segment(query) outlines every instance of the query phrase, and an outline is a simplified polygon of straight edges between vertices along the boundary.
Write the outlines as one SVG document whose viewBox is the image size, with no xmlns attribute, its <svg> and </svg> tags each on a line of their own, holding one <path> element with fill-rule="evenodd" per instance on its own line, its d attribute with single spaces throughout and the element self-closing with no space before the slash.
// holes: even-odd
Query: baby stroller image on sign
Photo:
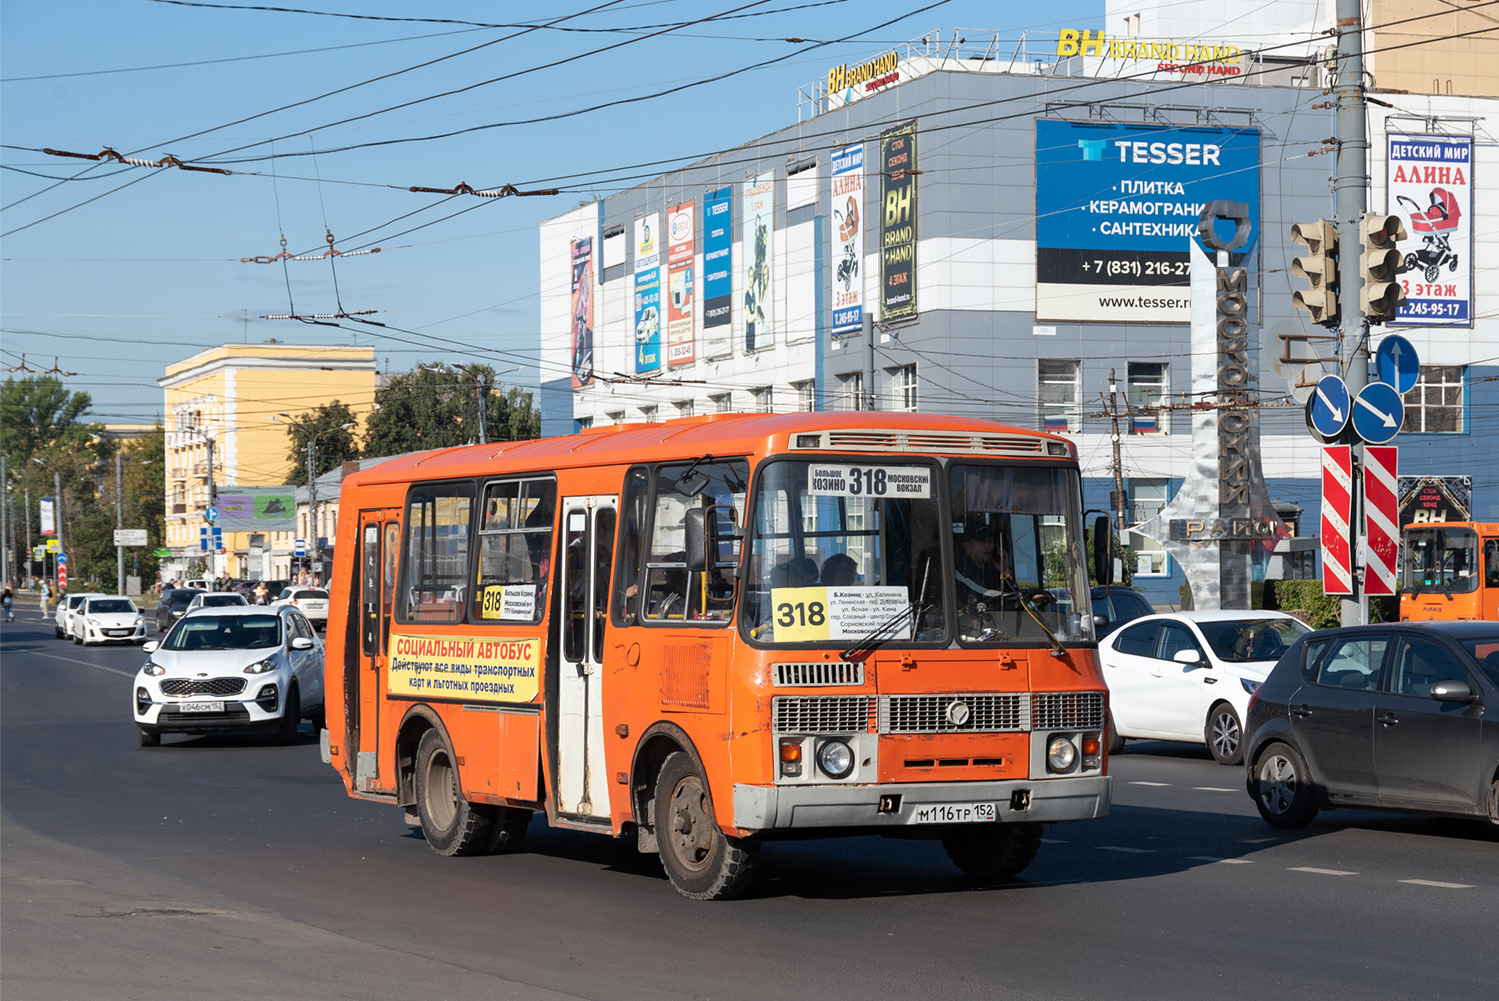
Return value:
<svg viewBox="0 0 1499 1001">
<path fill-rule="evenodd" d="M 1436 187 L 1430 193 L 1430 207 L 1424 210 L 1412 199 L 1400 194 L 1396 199 L 1409 209 L 1412 230 L 1422 235 L 1422 249 L 1409 252 L 1404 257 L 1405 271 L 1422 271 L 1427 282 L 1435 282 L 1444 263 L 1450 271 L 1456 272 L 1460 257 L 1450 246 L 1449 235 L 1459 224 L 1461 212 L 1456 196 L 1446 188 Z"/>
</svg>

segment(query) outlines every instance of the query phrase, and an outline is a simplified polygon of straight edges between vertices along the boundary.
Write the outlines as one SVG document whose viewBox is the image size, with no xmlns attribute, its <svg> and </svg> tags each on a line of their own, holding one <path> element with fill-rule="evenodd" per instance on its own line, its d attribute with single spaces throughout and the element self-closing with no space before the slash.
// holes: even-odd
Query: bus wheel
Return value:
<svg viewBox="0 0 1499 1001">
<path fill-rule="evenodd" d="M 727 836 L 717 827 L 705 782 L 686 753 L 674 752 L 665 759 L 657 780 L 654 817 L 658 846 L 664 870 L 677 891 L 688 898 L 704 900 L 730 899 L 743 893 L 753 880 L 755 855 L 753 843 Z"/>
<path fill-rule="evenodd" d="M 468 802 L 459 795 L 458 771 L 452 753 L 441 733 L 431 728 L 422 737 L 417 748 L 415 787 L 418 811 L 423 834 L 434 852 L 446 856 L 479 854 L 487 847 L 490 835 L 491 811 Z"/>
<path fill-rule="evenodd" d="M 980 878 L 1012 877 L 1024 870 L 1034 858 L 1039 848 L 1042 835 L 1042 825 L 1034 823 L 1007 823 L 986 825 L 969 825 L 942 836 L 942 843 L 951 861 L 965 874 Z"/>
</svg>

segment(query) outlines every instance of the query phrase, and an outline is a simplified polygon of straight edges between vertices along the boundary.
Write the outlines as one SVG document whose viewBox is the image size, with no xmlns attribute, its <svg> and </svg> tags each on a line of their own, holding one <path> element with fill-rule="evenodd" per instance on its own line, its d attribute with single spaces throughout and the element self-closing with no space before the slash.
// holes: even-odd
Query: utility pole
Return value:
<svg viewBox="0 0 1499 1001">
<path fill-rule="evenodd" d="M 55 535 L 58 545 L 58 555 L 65 554 L 66 550 L 63 540 L 63 501 L 60 483 L 60 474 L 54 469 L 55 521 Z M 54 580 L 60 575 L 55 571 L 58 565 L 55 555 L 54 560 Z"/>
<path fill-rule="evenodd" d="M 319 542 L 317 483 L 315 456 L 315 438 L 309 433 L 307 443 L 307 470 L 309 497 L 309 526 L 311 538 L 311 553 L 313 566 L 318 568 L 318 574 L 321 578 L 321 558 Z"/>
<path fill-rule="evenodd" d="M 122 457 L 121 452 L 117 450 L 115 455 L 116 479 L 117 530 L 123 529 L 122 502 Z M 123 554 L 123 545 L 117 542 L 117 594 L 124 595 L 125 589 Z"/>
<path fill-rule="evenodd" d="M 29 485 L 24 488 L 24 508 L 23 513 L 26 526 L 26 555 L 25 559 L 26 573 L 26 583 L 31 584 L 33 556 L 29 501 Z"/>
<path fill-rule="evenodd" d="M 479 421 L 478 438 L 479 444 L 487 444 L 487 404 L 486 399 L 489 389 L 487 381 L 482 380 L 475 376 L 475 380 L 478 391 L 478 415 Z"/>
<path fill-rule="evenodd" d="M 12 544 L 11 531 L 13 527 L 13 520 L 10 510 L 10 499 L 6 456 L 0 456 L 0 490 L 4 491 L 0 499 L 0 552 L 3 556 L 4 573 L 3 579 L 6 584 L 10 581 L 14 568 L 12 557 Z"/>
<path fill-rule="evenodd" d="M 1338 264 L 1338 294 L 1342 297 L 1340 339 L 1340 365 L 1350 398 L 1356 397 L 1368 381 L 1368 322 L 1359 306 L 1363 282 L 1357 248 L 1361 245 L 1360 224 L 1368 202 L 1368 149 L 1362 51 L 1361 0 L 1336 0 L 1336 131 L 1337 147 L 1334 192 L 1339 251 Z M 1340 621 L 1345 627 L 1367 623 L 1367 599 L 1363 578 L 1363 498 L 1360 486 L 1364 449 L 1357 441 L 1353 446 L 1352 516 L 1349 527 L 1353 594 L 1341 598 Z"/>
<path fill-rule="evenodd" d="M 1124 488 L 1123 484 L 1119 419 L 1120 414 L 1117 402 L 1117 387 L 1115 370 L 1111 368 L 1110 372 L 1107 405 L 1107 413 L 1111 421 L 1111 433 L 1114 491 L 1111 499 L 1116 515 L 1116 536 L 1122 540 L 1128 527 Z"/>
</svg>

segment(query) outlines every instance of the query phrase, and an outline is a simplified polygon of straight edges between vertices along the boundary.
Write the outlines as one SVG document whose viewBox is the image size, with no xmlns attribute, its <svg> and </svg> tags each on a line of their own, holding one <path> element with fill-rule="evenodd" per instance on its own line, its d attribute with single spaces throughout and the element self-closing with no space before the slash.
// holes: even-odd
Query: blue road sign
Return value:
<svg viewBox="0 0 1499 1001">
<path fill-rule="evenodd" d="M 1378 380 L 1392 386 L 1401 394 L 1408 392 L 1415 384 L 1419 375 L 1419 359 L 1416 351 L 1408 339 L 1399 335 L 1386 335 L 1376 350 L 1376 370 Z"/>
<path fill-rule="evenodd" d="M 209 532 L 207 528 L 200 528 L 200 550 L 205 551 L 209 550 Z"/>
<path fill-rule="evenodd" d="M 1334 375 L 1328 375 L 1319 380 L 1308 403 L 1307 412 L 1309 426 L 1313 432 L 1327 439 L 1337 438 L 1349 423 L 1351 404 L 1349 389 L 1341 377 Z"/>
<path fill-rule="evenodd" d="M 209 507 L 205 510 L 204 515 L 205 519 L 211 522 L 216 521 L 220 515 L 216 507 Z"/>
<path fill-rule="evenodd" d="M 60 552 L 56 554 L 55 561 L 57 565 L 65 565 L 68 561 L 68 555 L 64 552 Z"/>
<path fill-rule="evenodd" d="M 1352 420 L 1355 433 L 1366 442 L 1373 444 L 1385 444 L 1397 435 L 1403 422 L 1404 408 L 1400 395 L 1392 385 L 1382 382 L 1374 382 L 1367 385 L 1360 391 L 1354 403 Z"/>
<path fill-rule="evenodd" d="M 294 556 L 298 557 L 302 557 L 306 556 L 306 540 L 299 538 L 294 540 Z"/>
</svg>

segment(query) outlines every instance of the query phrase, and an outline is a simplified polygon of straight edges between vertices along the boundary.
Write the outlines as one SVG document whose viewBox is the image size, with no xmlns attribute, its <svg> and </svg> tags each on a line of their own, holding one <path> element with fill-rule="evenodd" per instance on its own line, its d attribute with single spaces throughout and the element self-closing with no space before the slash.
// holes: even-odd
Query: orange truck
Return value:
<svg viewBox="0 0 1499 1001">
<path fill-rule="evenodd" d="M 592 429 L 569 437 L 480 445 L 397 457 L 350 475 L 342 488 L 327 635 L 325 756 L 352 796 L 399 806 L 440 855 L 512 851 L 538 812 L 549 825 L 632 839 L 642 852 L 657 853 L 676 890 L 697 900 L 733 897 L 751 885 L 760 844 L 773 839 L 872 833 L 940 841 L 959 869 L 984 879 L 1020 872 L 1038 851 L 1044 824 L 1103 817 L 1111 804 L 1105 745 L 1107 693 L 1098 668 L 1076 449 L 1063 438 L 991 422 L 924 415 L 845 412 L 714 416 Z M 1096 566 L 1111 568 L 1107 519 L 1093 532 Z"/>
<path fill-rule="evenodd" d="M 1402 577 L 1399 611 L 1400 621 L 1447 620 L 1476 620 L 1499 621 L 1499 523 L 1457 522 L 1427 522 L 1407 525 L 1402 532 Z"/>
</svg>

